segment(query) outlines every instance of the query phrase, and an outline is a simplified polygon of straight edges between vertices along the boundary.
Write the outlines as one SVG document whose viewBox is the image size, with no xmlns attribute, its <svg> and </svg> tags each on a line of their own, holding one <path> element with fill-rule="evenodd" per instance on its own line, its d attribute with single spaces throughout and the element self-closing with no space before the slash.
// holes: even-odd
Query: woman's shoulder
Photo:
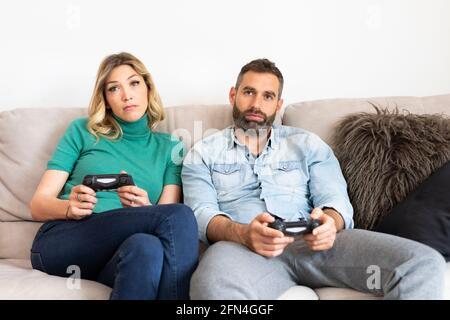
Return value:
<svg viewBox="0 0 450 320">
<path fill-rule="evenodd" d="M 175 145 L 181 142 L 181 140 L 177 137 L 174 135 L 168 133 L 158 132 L 154 132 L 156 131 L 152 132 L 154 137 L 161 142 L 167 144 L 171 145 Z"/>
<path fill-rule="evenodd" d="M 70 129 L 70 127 L 83 129 L 87 130 L 87 128 L 88 118 L 86 117 L 78 117 L 80 118 L 76 118 L 71 121 L 68 126 Z"/>
<path fill-rule="evenodd" d="M 87 127 L 88 122 L 88 118 L 86 117 L 81 117 L 73 120 L 68 124 L 66 132 L 66 135 L 87 136 L 91 135 L 90 134 Z"/>
</svg>

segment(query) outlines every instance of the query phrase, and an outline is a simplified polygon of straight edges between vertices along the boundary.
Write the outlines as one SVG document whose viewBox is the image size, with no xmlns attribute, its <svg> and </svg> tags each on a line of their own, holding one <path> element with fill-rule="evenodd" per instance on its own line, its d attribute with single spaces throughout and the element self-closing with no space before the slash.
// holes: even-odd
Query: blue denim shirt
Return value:
<svg viewBox="0 0 450 320">
<path fill-rule="evenodd" d="M 267 144 L 261 154 L 257 157 L 250 153 L 246 146 L 240 143 L 235 136 L 233 127 L 229 127 L 196 143 L 183 161 L 182 178 L 185 204 L 192 208 L 198 221 L 200 240 L 208 244 L 206 232 L 209 221 L 216 215 L 224 215 L 237 222 L 247 224 L 262 212 L 269 212 L 291 221 L 308 217 L 314 207 L 331 207 L 340 213 L 347 229 L 353 227 L 353 209 L 348 197 L 346 182 L 342 174 L 340 166 L 330 147 L 316 135 L 299 128 L 273 125 Z"/>
</svg>

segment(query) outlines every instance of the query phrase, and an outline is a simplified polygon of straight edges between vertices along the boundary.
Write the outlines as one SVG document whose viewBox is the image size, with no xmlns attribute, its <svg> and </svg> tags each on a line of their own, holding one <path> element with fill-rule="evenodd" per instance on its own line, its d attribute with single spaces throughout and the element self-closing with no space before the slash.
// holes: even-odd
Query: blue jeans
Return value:
<svg viewBox="0 0 450 320">
<path fill-rule="evenodd" d="M 191 209 L 183 204 L 171 204 L 130 208 L 121 208 L 89 216 L 81 220 L 59 220 L 46 222 L 39 230 L 34 240 L 31 252 L 31 260 L 33 268 L 57 276 L 68 277 L 69 266 L 77 266 L 81 272 L 81 278 L 97 281 L 113 288 L 110 299 L 189 299 L 189 281 L 198 261 L 198 250 L 197 223 Z"/>
</svg>

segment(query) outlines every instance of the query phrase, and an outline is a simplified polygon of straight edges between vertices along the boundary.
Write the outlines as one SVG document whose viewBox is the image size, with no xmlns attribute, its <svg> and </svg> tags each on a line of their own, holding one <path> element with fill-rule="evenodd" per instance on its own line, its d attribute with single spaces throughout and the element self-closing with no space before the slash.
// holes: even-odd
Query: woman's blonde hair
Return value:
<svg viewBox="0 0 450 320">
<path fill-rule="evenodd" d="M 148 98 L 147 115 L 149 119 L 149 128 L 154 129 L 159 122 L 163 120 L 165 116 L 163 106 L 155 85 L 149 72 L 143 63 L 133 55 L 125 52 L 122 52 L 117 54 L 113 54 L 106 57 L 101 63 L 98 70 L 94 89 L 89 106 L 88 113 L 89 117 L 87 127 L 88 131 L 95 136 L 98 140 L 100 136 L 113 140 L 121 137 L 123 133 L 120 126 L 112 115 L 112 109 L 107 107 L 105 92 L 105 84 L 106 80 L 114 68 L 123 65 L 127 65 L 133 68 L 138 74 L 142 76 L 147 86 L 148 92 Z"/>
</svg>

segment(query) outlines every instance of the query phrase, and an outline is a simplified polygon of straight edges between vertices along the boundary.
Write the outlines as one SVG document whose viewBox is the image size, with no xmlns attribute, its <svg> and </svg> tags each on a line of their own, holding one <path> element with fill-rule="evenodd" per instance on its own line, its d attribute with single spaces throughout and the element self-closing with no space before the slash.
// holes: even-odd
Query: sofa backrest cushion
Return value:
<svg viewBox="0 0 450 320">
<path fill-rule="evenodd" d="M 331 144 L 335 127 L 338 121 L 349 114 L 359 112 L 375 112 L 372 105 L 373 104 L 377 105 L 382 108 L 387 108 L 391 110 L 397 107 L 400 111 L 407 110 L 412 113 L 419 114 L 432 114 L 441 113 L 450 115 L 450 94 L 425 97 L 387 97 L 365 98 L 343 99 L 331 99 L 301 102 L 287 105 L 282 120 L 284 125 L 299 127 L 317 134 L 327 143 Z"/>
<path fill-rule="evenodd" d="M 56 145 L 70 121 L 85 114 L 85 110 L 78 108 L 40 108 L 34 109 L 25 108 L 0 112 L 0 161 L 1 165 L 0 176 L 0 221 L 31 220 L 28 206 L 31 199 Z"/>
</svg>

